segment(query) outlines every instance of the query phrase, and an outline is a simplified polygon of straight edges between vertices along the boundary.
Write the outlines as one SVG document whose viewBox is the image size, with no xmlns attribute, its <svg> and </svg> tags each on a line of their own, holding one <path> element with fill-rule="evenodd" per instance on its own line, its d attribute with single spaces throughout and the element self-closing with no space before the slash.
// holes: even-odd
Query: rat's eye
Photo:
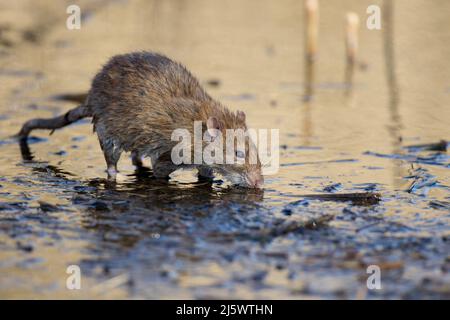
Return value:
<svg viewBox="0 0 450 320">
<path fill-rule="evenodd" d="M 245 159 L 245 153 L 242 151 L 238 150 L 237 152 L 236 150 L 236 157 L 241 159 Z"/>
</svg>

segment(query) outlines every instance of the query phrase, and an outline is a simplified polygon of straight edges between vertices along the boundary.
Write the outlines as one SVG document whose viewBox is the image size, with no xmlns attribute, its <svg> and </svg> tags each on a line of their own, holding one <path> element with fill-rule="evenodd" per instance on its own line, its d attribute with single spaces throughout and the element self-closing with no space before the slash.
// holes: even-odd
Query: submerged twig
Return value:
<svg viewBox="0 0 450 320">
<path fill-rule="evenodd" d="M 299 197 L 317 200 L 328 201 L 347 202 L 349 201 L 356 205 L 370 205 L 377 204 L 381 199 L 381 195 L 378 193 L 364 192 L 366 193 L 352 193 L 330 194 L 319 194 L 303 195 Z"/>
<path fill-rule="evenodd" d="M 434 200 L 435 201 L 430 201 L 429 204 L 432 208 L 437 209 L 446 210 L 450 211 L 450 202 Z"/>
<path fill-rule="evenodd" d="M 445 140 L 441 140 L 440 142 L 434 143 L 422 144 L 407 146 L 403 147 L 405 148 L 409 151 L 447 151 L 449 143 Z"/>
</svg>

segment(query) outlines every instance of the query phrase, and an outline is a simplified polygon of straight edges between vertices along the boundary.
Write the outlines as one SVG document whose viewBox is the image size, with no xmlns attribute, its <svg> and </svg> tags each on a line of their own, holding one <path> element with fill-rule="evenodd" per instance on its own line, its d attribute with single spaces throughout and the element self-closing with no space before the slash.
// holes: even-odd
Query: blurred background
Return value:
<svg viewBox="0 0 450 320">
<path fill-rule="evenodd" d="M 449 139 L 450 113 L 450 55 L 449 0 L 353 0 L 319 1 L 318 43 L 311 74 L 305 52 L 307 17 L 303 0 L 198 0 L 0 1 L 0 298 L 292 298 L 449 298 L 450 175 L 448 151 L 419 146 Z M 250 127 L 280 129 L 280 173 L 267 177 L 263 194 L 230 193 L 218 187 L 207 188 L 194 182 L 161 186 L 135 176 L 128 156 L 121 159 L 122 180 L 112 189 L 104 184 L 104 159 L 88 120 L 59 131 L 49 138 L 47 132 L 36 132 L 29 143 L 35 161 L 22 161 L 19 145 L 10 139 L 28 118 L 57 116 L 76 104 L 53 98 L 58 95 L 86 93 L 96 72 L 113 55 L 139 50 L 156 51 L 184 64 L 216 99 L 233 110 L 245 110 Z M 383 200 L 374 206 L 312 200 L 297 201 L 305 194 L 328 193 L 379 192 Z M 346 50 L 346 13 L 353 12 L 359 16 L 359 45 L 349 84 Z M 368 291 L 365 282 L 367 264 L 383 265 L 387 271 L 384 291 Z M 85 287 L 78 292 L 65 289 L 66 267 L 71 264 L 81 265 Z M 73 3 L 81 8 L 81 30 L 66 29 L 67 7 Z M 366 7 L 377 4 L 381 9 L 381 30 L 368 30 Z M 292 223 L 299 224 L 294 232 L 283 232 L 259 239 L 248 235 Z M 312 219 L 321 219 L 325 215 L 333 217 L 323 228 L 305 228 Z"/>
</svg>

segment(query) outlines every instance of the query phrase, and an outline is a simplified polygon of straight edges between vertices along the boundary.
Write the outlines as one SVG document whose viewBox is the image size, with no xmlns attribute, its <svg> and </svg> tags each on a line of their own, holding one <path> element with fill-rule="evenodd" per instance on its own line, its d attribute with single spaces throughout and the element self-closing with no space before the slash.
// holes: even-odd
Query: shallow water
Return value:
<svg viewBox="0 0 450 320">
<path fill-rule="evenodd" d="M 20 1 L 0 5 L 0 298 L 433 298 L 450 298 L 450 158 L 448 152 L 406 147 L 448 139 L 450 122 L 450 49 L 447 13 L 450 9 L 449 1 L 402 0 L 396 1 L 334 1 L 321 5 L 319 55 L 316 63 L 313 99 L 305 103 L 305 71 L 303 47 L 304 19 L 301 1 L 115 1 L 79 2 L 84 16 L 81 30 L 71 32 L 65 28 L 66 6 L 62 1 Z M 184 63 L 205 86 L 208 92 L 233 110 L 243 109 L 252 128 L 280 128 L 280 169 L 277 175 L 267 176 L 263 191 L 228 190 L 215 183 L 169 181 L 168 185 L 151 178 L 151 172 L 135 173 L 128 155 L 121 158 L 119 180 L 115 184 L 105 181 L 104 160 L 88 120 L 57 131 L 50 138 L 47 132 L 35 132 L 29 146 L 34 160 L 22 160 L 20 146 L 10 138 L 27 118 L 55 116 L 75 105 L 54 99 L 55 95 L 86 92 L 96 71 L 111 55 L 137 50 L 156 50 Z M 343 16 L 350 9 L 365 18 L 366 7 L 374 3 L 394 12 L 381 31 L 360 30 L 359 64 L 351 91 L 345 83 L 344 35 Z M 374 204 L 319 200 L 303 196 L 309 194 L 336 194 L 356 192 L 380 193 L 382 200 Z M 79 265 L 82 271 L 82 290 L 66 290 L 67 265 Z M 380 265 L 382 272 L 382 290 L 367 290 L 367 265 Z"/>
</svg>

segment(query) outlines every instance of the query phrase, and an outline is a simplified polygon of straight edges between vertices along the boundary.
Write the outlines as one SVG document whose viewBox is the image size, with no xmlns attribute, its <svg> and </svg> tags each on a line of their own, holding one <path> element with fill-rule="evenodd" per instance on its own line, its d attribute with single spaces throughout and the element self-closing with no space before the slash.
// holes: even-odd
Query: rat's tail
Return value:
<svg viewBox="0 0 450 320">
<path fill-rule="evenodd" d="M 33 119 L 28 121 L 23 125 L 21 130 L 16 136 L 17 138 L 22 139 L 26 139 L 32 130 L 37 129 L 46 129 L 51 130 L 51 134 L 57 129 L 61 128 L 79 120 L 86 117 L 90 117 L 91 115 L 90 108 L 84 104 L 70 110 L 64 114 L 60 116 L 53 118 L 45 118 L 47 119 L 39 118 Z"/>
</svg>

